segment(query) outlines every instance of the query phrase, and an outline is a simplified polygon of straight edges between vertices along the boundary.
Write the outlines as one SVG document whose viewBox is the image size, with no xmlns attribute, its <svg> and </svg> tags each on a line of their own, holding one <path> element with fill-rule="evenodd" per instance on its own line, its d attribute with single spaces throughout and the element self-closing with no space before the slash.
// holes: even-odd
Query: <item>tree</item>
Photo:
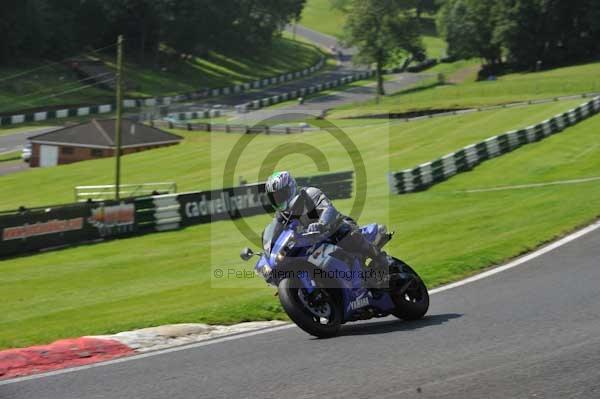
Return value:
<svg viewBox="0 0 600 399">
<path fill-rule="evenodd" d="M 424 52 L 419 33 L 419 26 L 417 21 L 410 11 L 402 7 L 401 1 L 395 0 L 353 0 L 346 24 L 344 28 L 344 44 L 358 48 L 357 61 L 375 65 L 377 77 L 377 93 L 384 96 L 383 78 L 382 74 L 384 66 L 401 53 L 414 57 L 422 57 Z"/>
<path fill-rule="evenodd" d="M 170 0 L 105 0 L 103 3 L 106 15 L 112 28 L 110 35 L 114 38 L 120 34 L 124 34 L 130 49 L 137 49 L 137 53 L 142 63 L 146 61 L 146 55 L 148 50 L 154 51 L 155 57 L 158 52 L 161 36 L 161 28 L 167 15 L 168 6 L 172 4 Z"/>
<path fill-rule="evenodd" d="M 507 49 L 509 61 L 519 67 L 533 69 L 539 60 L 545 65 L 560 65 L 590 58 L 597 54 L 600 49 L 600 32 L 598 18 L 600 14 L 600 0 L 503 0 L 500 5 L 498 15 L 498 26 L 496 30 L 496 37 Z"/>
<path fill-rule="evenodd" d="M 299 18 L 306 0 L 3 0 L 8 11 L 0 19 L 0 60 L 4 61 L 22 58 L 33 59 L 43 57 L 56 60 L 73 55 L 88 47 L 98 48 L 114 42 L 119 34 L 125 35 L 127 54 L 137 55 L 142 64 L 150 59 L 149 54 L 153 55 L 153 63 L 157 64 L 160 47 L 162 43 L 179 52 L 207 54 L 210 49 L 228 53 L 257 53 L 269 46 L 274 35 L 280 32 L 291 20 Z"/>
<path fill-rule="evenodd" d="M 448 56 L 461 59 L 480 57 L 487 63 L 493 65 L 499 63 L 501 59 L 502 49 L 501 43 L 495 37 L 495 31 L 497 23 L 497 14 L 498 0 L 447 0 L 439 11 L 438 18 L 438 29 L 447 41 L 448 45 Z"/>
<path fill-rule="evenodd" d="M 441 5 L 435 0 L 417 0 L 416 4 L 416 8 L 417 18 L 420 18 L 423 12 L 436 13 Z"/>
<path fill-rule="evenodd" d="M 7 4 L 3 4 L 5 10 L 12 10 L 3 14 L 0 23 L 0 60 L 14 62 L 16 58 L 33 58 L 40 57 L 47 48 L 45 38 L 46 31 L 52 27 L 48 23 L 45 13 L 47 4 L 45 0 L 6 0 Z"/>
<path fill-rule="evenodd" d="M 438 26 L 449 45 L 449 55 L 459 58 L 481 57 L 489 64 L 495 65 L 500 61 L 503 50 L 510 64 L 519 68 L 535 69 L 540 62 L 545 66 L 568 64 L 597 57 L 600 50 L 600 0 L 446 0 L 438 15 Z"/>
</svg>

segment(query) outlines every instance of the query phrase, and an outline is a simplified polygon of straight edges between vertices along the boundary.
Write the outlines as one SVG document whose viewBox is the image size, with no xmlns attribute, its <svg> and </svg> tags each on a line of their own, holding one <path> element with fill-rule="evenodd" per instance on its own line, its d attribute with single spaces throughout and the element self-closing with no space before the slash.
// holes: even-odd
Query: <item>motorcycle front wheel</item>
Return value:
<svg viewBox="0 0 600 399">
<path fill-rule="evenodd" d="M 404 273 L 412 275 L 414 279 L 409 286 L 402 290 L 398 288 L 390 293 L 396 308 L 392 314 L 397 317 L 404 320 L 418 320 L 424 317 L 428 310 L 429 306 L 429 294 L 426 286 L 420 277 L 410 266 L 398 259 L 394 259 L 393 267 Z"/>
<path fill-rule="evenodd" d="M 279 299 L 285 311 L 292 321 L 299 327 L 306 332 L 318 338 L 329 338 L 337 335 L 339 331 L 342 321 L 342 314 L 341 309 L 334 297 L 326 289 L 320 289 L 320 298 L 316 301 L 311 300 L 306 290 L 302 288 L 299 281 L 291 278 L 286 278 L 279 283 L 278 290 Z"/>
</svg>

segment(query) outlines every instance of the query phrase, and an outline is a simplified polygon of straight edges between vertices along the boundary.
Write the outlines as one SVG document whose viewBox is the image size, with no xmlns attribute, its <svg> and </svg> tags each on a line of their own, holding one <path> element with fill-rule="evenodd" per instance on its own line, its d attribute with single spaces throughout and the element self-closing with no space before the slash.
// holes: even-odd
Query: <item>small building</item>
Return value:
<svg viewBox="0 0 600 399">
<path fill-rule="evenodd" d="M 30 137 L 31 149 L 30 167 L 46 167 L 106 157 L 115 156 L 115 137 L 116 123 L 115 119 L 98 120 L 94 119 L 92 121 L 67 127 Z M 124 119 L 122 123 L 121 136 L 121 154 L 128 154 L 177 144 L 182 140 L 180 136 L 166 132 L 156 128 Z"/>
</svg>

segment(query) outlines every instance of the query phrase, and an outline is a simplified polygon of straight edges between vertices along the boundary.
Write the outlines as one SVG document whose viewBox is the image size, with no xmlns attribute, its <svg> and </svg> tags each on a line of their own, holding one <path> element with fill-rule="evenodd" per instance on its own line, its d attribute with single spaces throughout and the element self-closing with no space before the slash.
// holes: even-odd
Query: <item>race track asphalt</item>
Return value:
<svg viewBox="0 0 600 399">
<path fill-rule="evenodd" d="M 342 336 L 326 340 L 313 339 L 295 327 L 163 354 L 5 385 L 0 385 L 0 398 L 20 399 L 117 398 L 447 398 L 600 398 L 600 228 L 593 232 L 517 267 L 478 281 L 432 295 L 430 312 L 424 320 L 410 323 L 389 318 L 344 326 Z"/>
</svg>

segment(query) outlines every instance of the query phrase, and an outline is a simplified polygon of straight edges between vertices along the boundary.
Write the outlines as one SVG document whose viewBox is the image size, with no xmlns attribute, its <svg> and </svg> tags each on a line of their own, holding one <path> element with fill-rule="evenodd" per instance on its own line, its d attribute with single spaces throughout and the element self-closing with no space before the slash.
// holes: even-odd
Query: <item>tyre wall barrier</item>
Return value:
<svg viewBox="0 0 600 399">
<path fill-rule="evenodd" d="M 388 174 L 391 191 L 396 194 L 403 194 L 425 190 L 434 185 L 444 181 L 457 174 L 471 170 L 479 164 L 489 159 L 503 155 L 529 143 L 533 143 L 560 132 L 566 128 L 574 125 L 600 112 L 600 96 L 575 108 L 546 120 L 538 124 L 523 129 L 512 131 L 489 138 L 484 141 L 471 145 L 432 161 L 420 165 L 414 168 Z"/>
<path fill-rule="evenodd" d="M 257 183 L 236 187 L 217 190 L 131 198 L 118 201 L 85 202 L 54 206 L 31 208 L 0 212 L 0 258 L 19 254 L 64 247 L 77 244 L 98 242 L 111 239 L 179 229 L 186 226 L 255 215 L 273 212 L 265 193 L 264 183 Z M 353 187 L 353 172 L 338 172 L 323 175 L 297 178 L 299 185 L 317 185 L 333 199 L 351 198 Z"/>
</svg>

